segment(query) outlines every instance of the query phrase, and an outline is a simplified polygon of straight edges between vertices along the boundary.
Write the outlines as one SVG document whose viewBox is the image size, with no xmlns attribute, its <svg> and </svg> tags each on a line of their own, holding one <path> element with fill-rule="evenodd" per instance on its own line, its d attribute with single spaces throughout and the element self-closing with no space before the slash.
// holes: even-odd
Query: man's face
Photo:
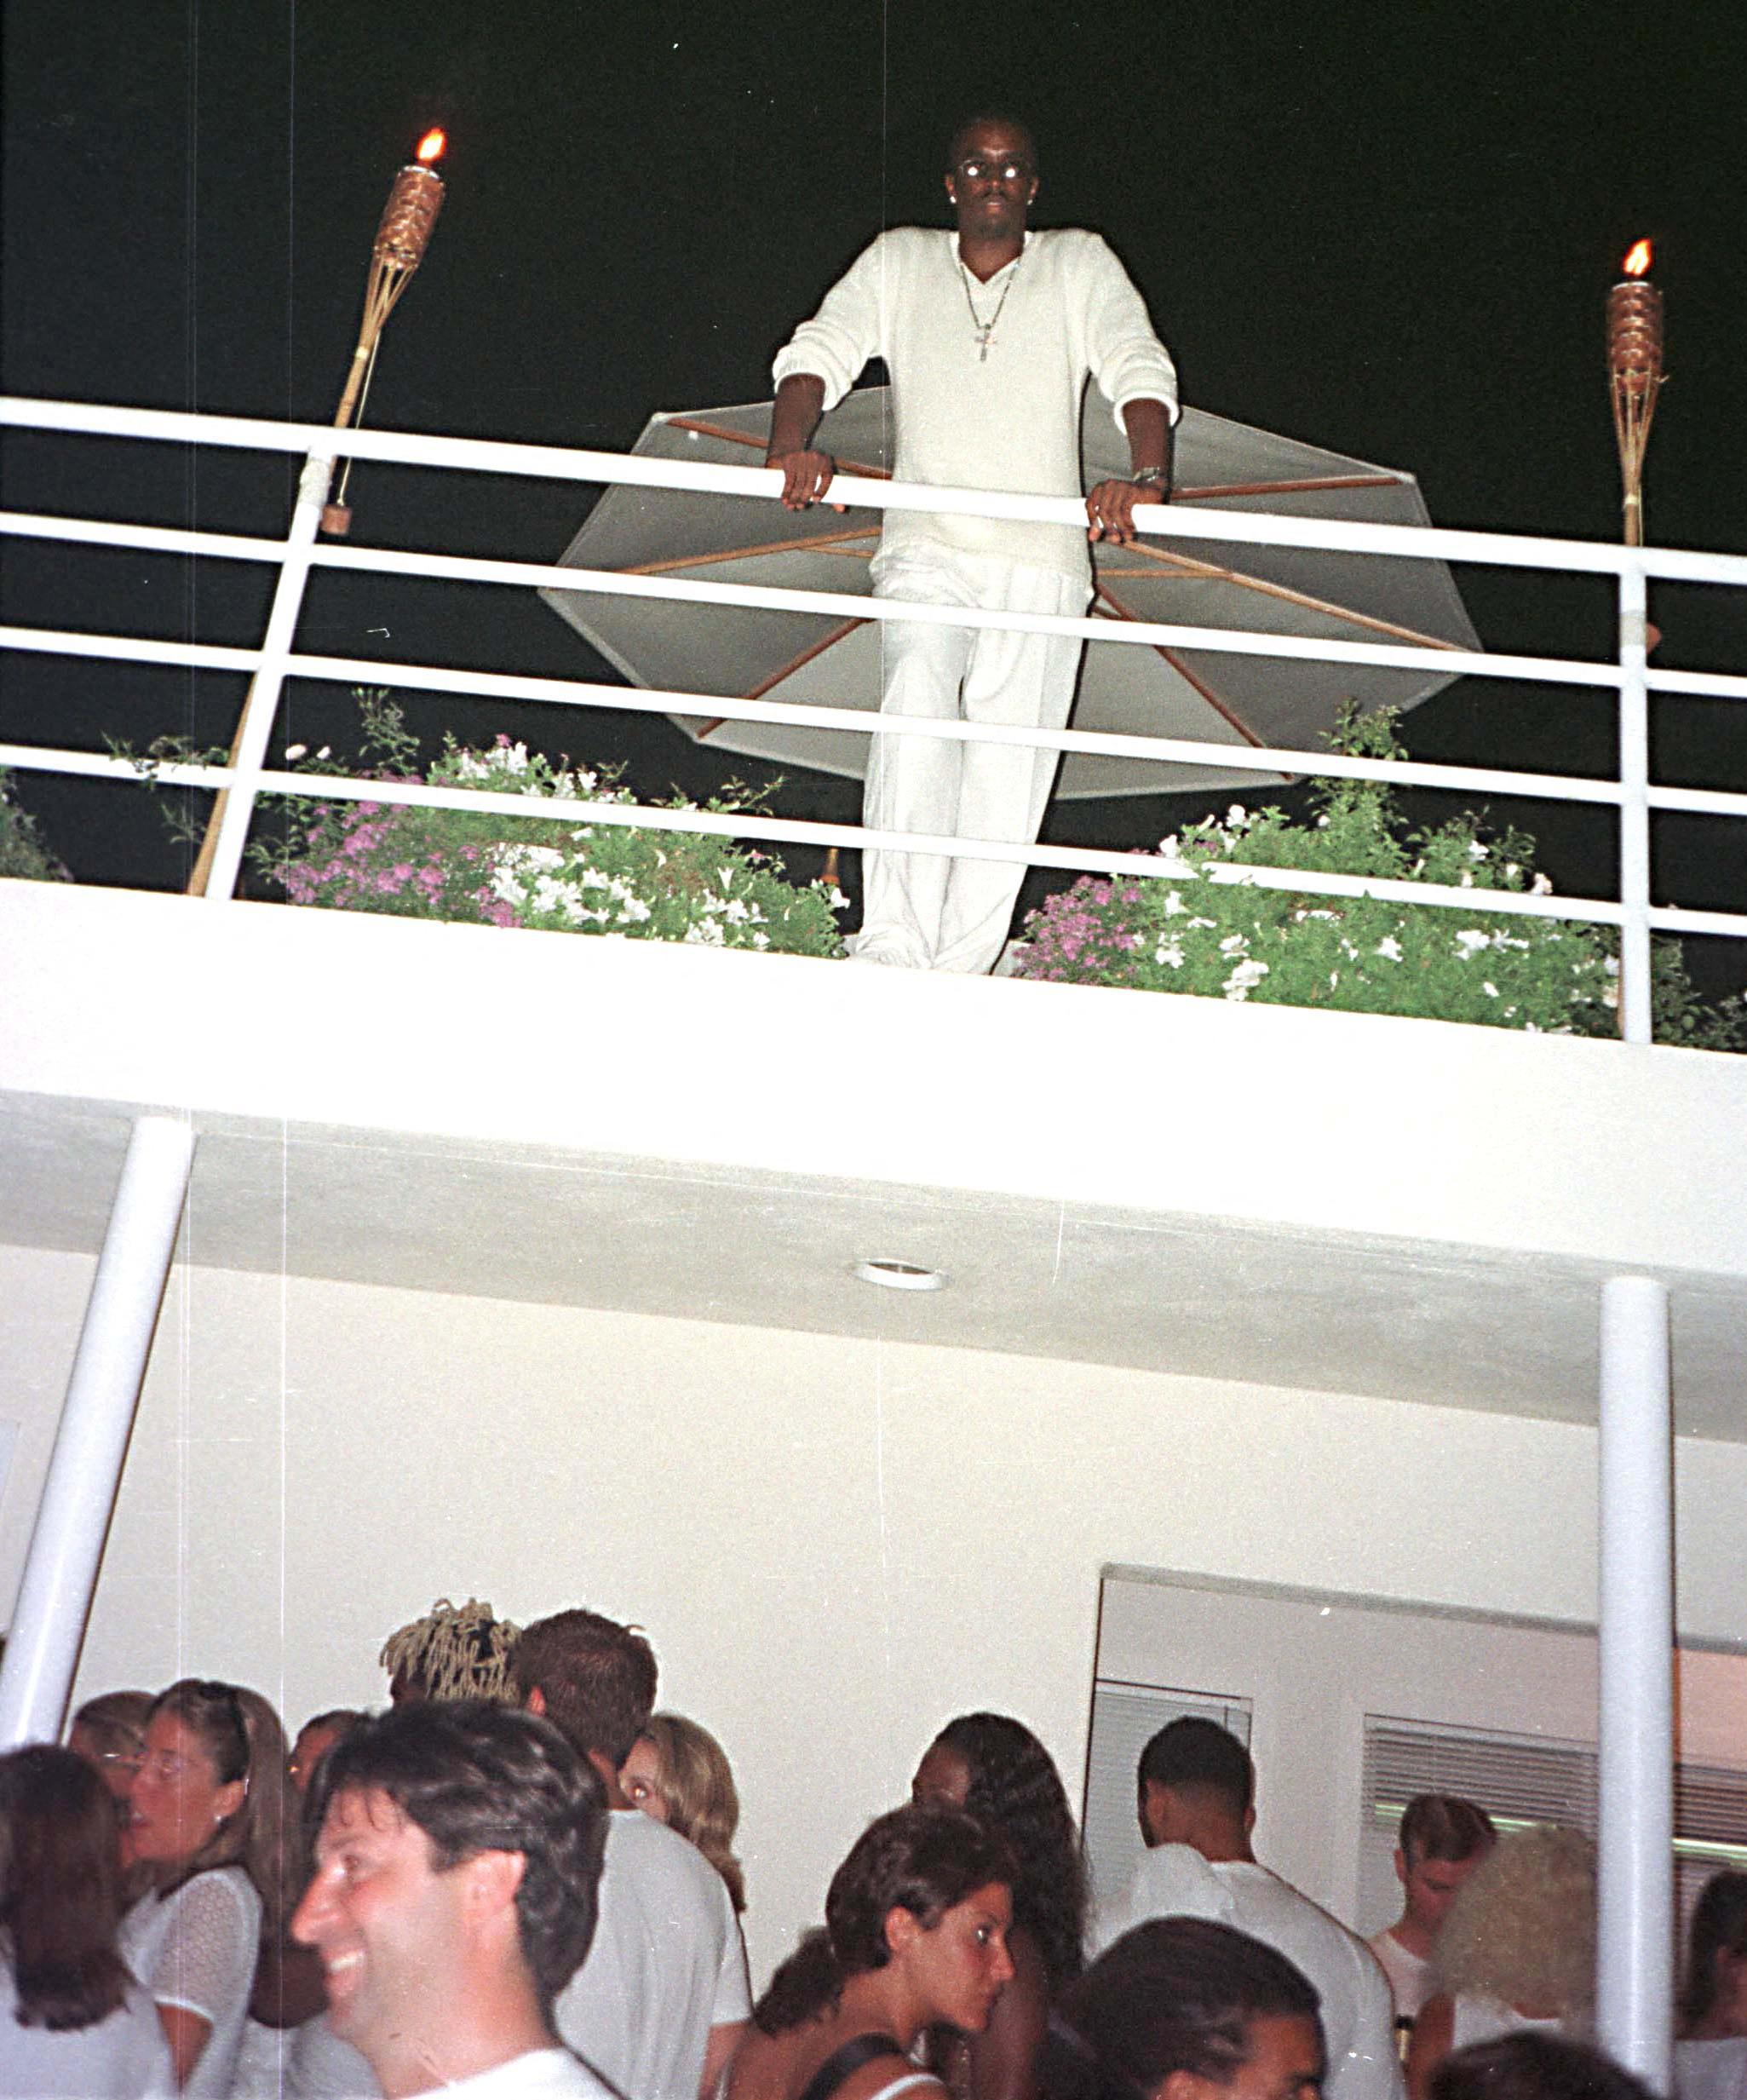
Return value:
<svg viewBox="0 0 1747 2100">
<path fill-rule="evenodd" d="M 405 2051 L 408 2034 L 428 2034 L 436 2045 L 465 1966 L 467 1865 L 439 1873 L 425 1832 L 383 1792 L 370 1790 L 340 1792 L 330 1800 L 314 1847 L 315 1874 L 290 1923 L 292 1937 L 315 1948 L 323 1960 L 331 2026 L 374 2062 L 381 2053 Z"/>
<path fill-rule="evenodd" d="M 1458 1890 L 1485 1855 L 1480 1852 L 1461 1861 L 1406 1856 L 1399 1848 L 1395 1855 L 1396 1871 L 1404 1888 L 1404 1914 L 1406 1920 L 1434 1938 Z"/>
<path fill-rule="evenodd" d="M 1032 144 L 1021 128 L 993 122 L 970 126 L 957 141 L 955 164 L 945 176 L 946 191 L 955 208 L 961 239 L 1008 240 L 1023 236 L 1028 209 L 1038 189 Z"/>
</svg>

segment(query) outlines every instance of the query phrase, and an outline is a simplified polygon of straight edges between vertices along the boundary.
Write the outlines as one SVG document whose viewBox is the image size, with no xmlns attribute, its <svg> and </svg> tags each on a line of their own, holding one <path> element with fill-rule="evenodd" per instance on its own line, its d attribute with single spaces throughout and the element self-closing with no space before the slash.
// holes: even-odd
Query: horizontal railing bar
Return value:
<svg viewBox="0 0 1747 2100">
<path fill-rule="evenodd" d="M 260 664 L 260 650 L 185 642 L 162 642 L 147 638 L 0 625 L 0 647 L 11 647 L 31 653 L 251 673 Z"/>
<path fill-rule="evenodd" d="M 1646 682 L 1651 690 L 1697 696 L 1747 699 L 1747 676 L 1714 673 L 1656 670 L 1652 666 L 1646 674 Z"/>
<path fill-rule="evenodd" d="M 0 532 L 21 537 L 223 559 L 278 562 L 285 544 L 279 539 L 190 529 L 77 519 L 47 514 L 0 511 Z M 505 565 L 480 557 L 477 571 L 466 558 L 405 555 L 396 549 L 392 561 L 377 561 L 371 549 L 351 549 L 327 566 L 370 567 L 420 573 L 463 575 L 472 580 L 521 581 L 497 573 Z M 1618 667 L 1596 659 L 1553 659 L 1509 657 L 1450 649 L 1414 660 L 1479 675 L 1507 666 L 1495 675 L 1528 677 L 1525 665 L 1593 664 L 1596 676 L 1569 682 L 1618 682 Z M 1646 675 L 1651 689 L 1692 696 L 1747 699 L 1747 676 L 1685 670 L 1652 670 Z M 1092 624 L 1093 639 L 1153 644 L 1127 624 L 1101 620 Z M 574 582 L 578 576 L 614 574 L 564 568 L 560 587 L 587 588 Z M 441 561 L 456 565 L 442 571 L 422 565 Z M 677 596 L 677 593 L 641 591 L 638 595 Z"/>
<path fill-rule="evenodd" d="M 511 674 L 486 673 L 372 659 L 293 654 L 287 660 L 288 676 L 358 685 L 387 684 L 402 688 L 664 715 L 695 715 L 818 728 L 833 733 L 905 736 L 1013 745 L 1169 765 L 1215 765 L 1256 774 L 1340 777 L 1614 806 L 1622 799 L 1618 784 L 1603 780 L 1417 762 L 1365 759 L 1338 754 L 1179 739 L 904 716 L 798 703 L 754 700 Z M 114 651 L 124 660 L 197 663 L 221 669 L 251 669 L 252 653 L 134 641 Z M 89 638 L 0 626 L 0 645 L 82 656 L 110 653 L 89 647 Z"/>
<path fill-rule="evenodd" d="M 875 830 L 830 822 L 566 799 L 265 770 L 257 777 L 260 793 L 310 801 L 343 800 L 447 809 L 580 826 L 595 824 L 699 833 L 736 839 L 928 853 L 1052 868 L 1071 872 L 1192 881 L 1197 871 L 1181 860 L 1157 854 L 1034 845 Z M 1349 896 L 1618 926 L 1625 916 L 1623 906 L 1608 900 L 1420 883 L 1215 862 L 1204 870 L 1215 883 L 1318 895 Z M 149 767 L 124 758 L 0 745 L 0 764 L 36 770 L 56 769 L 44 761 L 71 761 L 60 769 L 184 787 L 223 789 L 233 781 L 233 768 L 180 762 Z"/>
<path fill-rule="evenodd" d="M 1647 916 L 1652 929 L 1747 938 L 1747 914 L 1724 912 L 1676 907 L 1651 907 Z"/>
<path fill-rule="evenodd" d="M 284 557 L 287 543 L 283 538 L 221 533 L 205 530 L 101 520 L 87 520 L 55 514 L 0 511 L 0 533 L 66 544 L 70 543 L 278 564 Z"/>
<path fill-rule="evenodd" d="M 475 674 L 440 667 L 310 655 L 290 659 L 296 676 L 367 685 L 388 671 L 393 686 L 668 715 L 705 712 L 724 720 L 771 722 L 871 735 L 916 734 L 941 740 L 1019 745 L 1096 757 L 1233 768 L 1261 774 L 1324 775 L 1618 805 L 1621 790 L 1611 781 L 1405 761 L 1365 759 L 1336 753 L 1252 746 L 1193 739 L 904 716 L 795 702 L 779 703 L 508 674 Z"/>
<path fill-rule="evenodd" d="M 1747 816 L 1747 792 L 1653 786 L 1649 790 L 1648 799 L 1652 808 L 1694 814 Z"/>
<path fill-rule="evenodd" d="M 710 582 L 666 573 L 652 575 L 421 552 L 319 544 L 311 554 L 312 565 L 347 570 L 799 613 L 809 617 L 886 620 L 1067 636 L 1090 642 L 1146 647 L 1193 647 L 1217 653 L 1518 679 L 1537 682 L 1618 688 L 1621 676 L 1618 664 L 1247 633 L 1178 624 L 1100 619 L 938 605 L 851 594 Z M 278 561 L 284 543 L 159 526 L 104 524 L 92 543 L 233 559 Z M 67 521 L 45 520 L 33 514 L 0 514 L 0 530 L 13 517 L 20 535 L 73 541 L 82 537 Z M 45 524 L 59 524 L 59 532 L 38 532 Z"/>
<path fill-rule="evenodd" d="M 1123 646 L 1198 649 L 1217 653 L 1332 662 L 1365 667 L 1431 671 L 1443 677 L 1465 673 L 1542 682 L 1618 688 L 1621 675 L 1618 664 L 1304 638 L 1171 623 L 1101 619 L 938 604 L 855 594 L 704 581 L 671 573 L 650 575 L 514 561 L 329 546 L 319 547 L 313 558 L 319 566 L 598 595 L 629 596 L 718 607 L 785 611 L 813 617 L 903 621 L 941 626 L 1036 633 Z"/>
<path fill-rule="evenodd" d="M 0 396 L 0 423 L 74 434 L 211 444 L 249 450 L 341 454 L 385 462 L 583 481 L 687 488 L 773 500 L 781 483 L 776 470 L 656 459 L 635 454 L 295 423 Z M 1215 511 L 1203 505 L 1141 506 L 1135 520 L 1142 532 L 1165 538 L 1207 538 L 1610 574 L 1633 569 L 1668 578 L 1729 584 L 1747 582 L 1747 556 L 1425 527 L 1284 517 L 1278 514 Z M 1083 524 L 1083 509 L 1077 499 L 915 485 L 843 475 L 834 485 L 832 498 L 859 507 L 952 512 L 1040 522 Z"/>
</svg>

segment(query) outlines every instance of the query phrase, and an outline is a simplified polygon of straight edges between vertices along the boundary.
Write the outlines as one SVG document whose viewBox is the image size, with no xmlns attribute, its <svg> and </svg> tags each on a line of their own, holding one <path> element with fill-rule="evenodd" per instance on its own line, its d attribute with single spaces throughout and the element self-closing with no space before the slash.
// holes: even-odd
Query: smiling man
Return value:
<svg viewBox="0 0 1747 2100">
<path fill-rule="evenodd" d="M 962 124 L 950 144 L 945 183 L 955 228 L 894 228 L 869 246 L 780 353 L 767 463 L 783 471 L 783 503 L 802 509 L 826 496 L 836 466 L 812 441 L 822 414 L 842 400 L 870 358 L 882 358 L 891 376 L 897 434 L 894 471 L 899 480 L 1078 498 L 1081 491 L 1080 410 L 1088 378 L 1096 382 L 1129 446 L 1130 477 L 1101 481 L 1085 499 L 1086 527 L 890 509 L 871 573 L 876 597 L 1079 618 L 1090 600 L 1089 539 L 1129 540 L 1135 504 L 1169 498 L 1176 376 L 1133 284 L 1101 238 L 1082 229 L 1027 229 L 1040 182 L 1036 146 L 1026 126 L 1006 116 L 984 115 Z M 1071 709 L 1083 645 L 1078 637 L 893 620 L 882 623 L 883 713 L 1060 729 Z M 1031 843 L 1038 834 L 1059 755 L 1026 746 L 876 734 L 863 813 L 870 828 Z M 864 922 L 850 951 L 865 961 L 967 973 L 987 972 L 1000 956 L 1025 871 L 1020 862 L 871 851 L 864 858 Z"/>
<path fill-rule="evenodd" d="M 600 1783 L 555 1729 L 531 1714 L 483 1701 L 408 1706 L 353 1729 L 324 1760 L 309 1809 L 317 1823 L 314 1877 L 292 1920 L 292 1936 L 319 1952 L 326 1979 L 330 2028 L 365 2056 L 388 2100 L 441 2088 L 479 2100 L 555 2100 L 558 2095 L 612 2100 L 610 2088 L 555 2040 L 551 2002 L 583 1960 L 594 1931 L 606 1813 Z"/>
</svg>

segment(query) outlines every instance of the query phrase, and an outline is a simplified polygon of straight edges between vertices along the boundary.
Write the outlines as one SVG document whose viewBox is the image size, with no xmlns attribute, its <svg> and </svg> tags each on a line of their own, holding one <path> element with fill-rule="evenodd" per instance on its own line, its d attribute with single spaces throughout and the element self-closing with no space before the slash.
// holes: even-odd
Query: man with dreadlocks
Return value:
<svg viewBox="0 0 1747 2100">
<path fill-rule="evenodd" d="M 510 1658 L 521 1629 L 509 1621 L 495 1620 L 491 1605 L 471 1598 L 459 1608 L 445 1598 L 437 1601 L 429 1614 L 396 1630 L 383 1644 L 378 1661 L 390 1675 L 389 1699 L 393 1706 L 423 1700 L 489 1699 L 509 1704 L 520 1703 L 509 1674 Z"/>
</svg>

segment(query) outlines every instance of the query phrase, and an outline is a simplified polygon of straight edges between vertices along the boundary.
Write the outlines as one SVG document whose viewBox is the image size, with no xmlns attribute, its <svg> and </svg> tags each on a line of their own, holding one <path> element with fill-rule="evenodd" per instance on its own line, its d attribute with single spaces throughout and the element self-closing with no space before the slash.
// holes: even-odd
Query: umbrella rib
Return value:
<svg viewBox="0 0 1747 2100">
<path fill-rule="evenodd" d="M 1180 487 L 1174 492 L 1173 500 L 1179 502 L 1277 493 L 1289 493 L 1375 487 L 1400 487 L 1409 485 L 1402 477 L 1391 475 L 1365 475 L 1342 476 L 1308 477 L 1301 479 Z"/>
<path fill-rule="evenodd" d="M 773 688 L 854 630 L 869 624 L 865 619 L 852 619 L 840 624 L 831 633 L 798 653 L 742 696 L 748 700 L 761 699 Z M 703 723 L 697 733 L 699 742 L 723 726 L 727 717 L 718 717 Z"/>
<path fill-rule="evenodd" d="M 875 538 L 880 528 L 876 526 L 813 536 L 801 536 L 773 542 L 760 543 L 628 567 L 615 572 L 630 575 L 658 575 L 733 561 L 790 552 L 836 549 L 843 543 Z"/>
<path fill-rule="evenodd" d="M 1192 670 L 1178 653 L 1163 645 L 1155 645 L 1157 653 L 1244 739 L 1256 748 L 1261 748 L 1266 740 L 1250 728 L 1203 678 Z M 1119 618 L 1142 624 L 1138 615 L 1121 601 L 1101 581 L 1095 582 L 1095 594 L 1112 607 Z"/>
<path fill-rule="evenodd" d="M 764 452 L 767 440 L 694 417 L 670 416 L 665 419 L 667 427 L 691 431 L 721 440 Z M 868 478 L 891 479 L 891 470 L 884 467 L 844 458 L 836 458 L 836 464 L 839 469 Z"/>
<path fill-rule="evenodd" d="M 1130 550 L 1164 568 L 1202 579 L 1225 581 L 1411 644 L 1459 653 L 1462 645 L 1433 636 L 1221 566 L 1207 563 L 1181 554 L 1163 552 L 1135 541 L 1130 543 Z"/>
</svg>

